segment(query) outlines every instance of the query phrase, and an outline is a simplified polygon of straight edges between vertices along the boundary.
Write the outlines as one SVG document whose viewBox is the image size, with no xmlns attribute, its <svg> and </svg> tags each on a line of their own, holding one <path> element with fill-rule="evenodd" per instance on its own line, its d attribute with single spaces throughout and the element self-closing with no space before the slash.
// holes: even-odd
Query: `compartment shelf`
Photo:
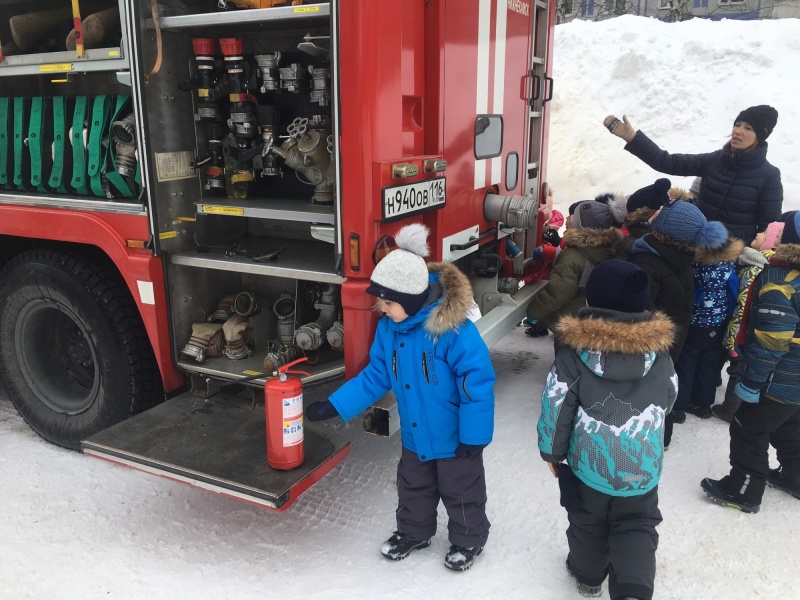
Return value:
<svg viewBox="0 0 800 600">
<path fill-rule="evenodd" d="M 277 7 L 258 9 L 249 9 L 198 14 L 166 16 L 160 18 L 160 26 L 162 30 L 173 30 L 209 26 L 223 26 L 227 25 L 265 23 L 279 21 L 284 22 L 288 20 L 301 22 L 323 17 L 328 18 L 330 14 L 330 4 L 325 2 L 320 4 L 306 4 L 298 6 Z M 153 19 L 147 19 L 146 26 L 150 29 L 154 28 Z"/>
<path fill-rule="evenodd" d="M 230 240 L 223 244 L 216 244 L 207 252 L 200 252 L 195 249 L 170 255 L 170 264 L 251 274 L 337 284 L 342 284 L 346 280 L 336 272 L 334 246 L 321 242 L 246 237 L 235 240 Z M 273 262 L 257 262 L 246 256 L 225 256 L 225 248 L 236 244 L 251 252 L 268 252 L 279 247 L 285 248 Z"/>
<path fill-rule="evenodd" d="M 255 198 L 245 199 L 213 198 L 203 201 L 195 202 L 198 214 L 205 214 L 260 218 L 306 222 L 318 224 L 334 224 L 333 206 L 315 204 L 304 200 Z"/>
<path fill-rule="evenodd" d="M 48 75 L 57 76 L 69 73 L 96 72 L 101 71 L 123 71 L 129 69 L 128 59 L 124 57 L 120 48 L 86 49 L 86 56 L 79 58 L 74 51 L 63 51 L 39 54 L 17 55 L 7 56 L 4 61 L 0 63 L 0 76 L 39 75 Z"/>
<path fill-rule="evenodd" d="M 266 351 L 261 351 L 247 358 L 239 360 L 231 360 L 223 357 L 207 359 L 201 363 L 183 358 L 178 361 L 178 367 L 187 372 L 207 375 L 214 378 L 228 381 L 249 376 L 263 371 L 263 362 L 266 355 Z M 312 375 L 301 377 L 304 384 L 324 381 L 344 373 L 344 361 L 342 353 L 328 348 L 323 348 L 318 351 L 312 351 L 311 356 L 320 352 L 315 364 L 304 363 L 299 367 Z M 252 380 L 245 385 L 263 387 L 267 380 L 267 376 Z"/>
</svg>

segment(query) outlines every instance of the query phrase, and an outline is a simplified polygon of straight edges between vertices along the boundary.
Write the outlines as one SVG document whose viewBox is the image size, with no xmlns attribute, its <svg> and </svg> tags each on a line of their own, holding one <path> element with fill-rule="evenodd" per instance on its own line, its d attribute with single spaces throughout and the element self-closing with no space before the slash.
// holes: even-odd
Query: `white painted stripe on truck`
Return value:
<svg viewBox="0 0 800 600">
<path fill-rule="evenodd" d="M 478 23 L 476 91 L 476 114 L 487 114 L 488 110 L 489 88 L 490 33 L 492 0 L 479 0 Z M 486 159 L 475 160 L 474 189 L 486 187 Z"/>
<path fill-rule="evenodd" d="M 507 17 L 508 11 L 506 2 L 498 1 L 496 7 L 495 48 L 493 97 L 492 114 L 503 114 L 505 85 L 507 32 Z M 491 173 L 491 184 L 500 184 L 502 173 L 502 156 L 492 158 Z"/>
</svg>

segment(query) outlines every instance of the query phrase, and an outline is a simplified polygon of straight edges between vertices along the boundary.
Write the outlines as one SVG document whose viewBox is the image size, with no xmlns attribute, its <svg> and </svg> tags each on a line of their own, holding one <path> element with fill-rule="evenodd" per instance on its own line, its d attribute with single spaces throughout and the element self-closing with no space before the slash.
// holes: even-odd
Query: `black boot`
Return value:
<svg viewBox="0 0 800 600">
<path fill-rule="evenodd" d="M 445 557 L 444 563 L 447 568 L 457 571 L 465 571 L 471 567 L 475 559 L 482 551 L 484 547 L 464 547 L 451 545 Z"/>
<path fill-rule="evenodd" d="M 570 566 L 568 558 L 566 564 L 567 571 L 574 580 L 578 591 L 583 597 L 600 597 L 602 593 L 602 584 L 598 585 L 591 585 L 581 582 Z"/>
<path fill-rule="evenodd" d="M 709 498 L 714 502 L 720 505 L 735 508 L 746 513 L 757 513 L 760 508 L 760 504 L 755 504 L 745 501 L 744 496 L 726 491 L 721 481 L 706 478 L 701 481 L 701 487 Z"/>
<path fill-rule="evenodd" d="M 789 473 L 781 467 L 777 469 L 770 469 L 767 478 L 767 483 L 769 486 L 787 493 L 800 500 L 800 473 Z"/>
<path fill-rule="evenodd" d="M 408 556 L 413 550 L 426 548 L 431 544 L 430 539 L 424 540 L 414 540 L 405 535 L 395 531 L 394 534 L 382 545 L 381 550 L 382 555 L 390 560 L 401 560 Z"/>
</svg>

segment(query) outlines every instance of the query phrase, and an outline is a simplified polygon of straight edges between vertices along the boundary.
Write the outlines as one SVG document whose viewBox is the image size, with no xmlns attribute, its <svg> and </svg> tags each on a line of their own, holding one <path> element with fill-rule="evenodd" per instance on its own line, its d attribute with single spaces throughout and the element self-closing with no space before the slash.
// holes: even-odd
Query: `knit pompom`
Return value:
<svg viewBox="0 0 800 600">
<path fill-rule="evenodd" d="M 424 258 L 428 256 L 430 252 L 427 240 L 429 229 L 424 225 L 418 223 L 414 223 L 402 227 L 394 237 L 397 247 L 415 254 Z"/>
<path fill-rule="evenodd" d="M 628 213 L 626 206 L 627 198 L 621 194 L 604 193 L 595 197 L 595 201 L 597 201 L 607 205 L 611 211 L 612 215 L 617 226 L 621 226 L 625 219 Z"/>
<path fill-rule="evenodd" d="M 721 249 L 728 242 L 728 232 L 724 225 L 718 221 L 710 221 L 705 224 L 696 236 L 695 243 L 698 247 L 713 250 Z"/>
</svg>

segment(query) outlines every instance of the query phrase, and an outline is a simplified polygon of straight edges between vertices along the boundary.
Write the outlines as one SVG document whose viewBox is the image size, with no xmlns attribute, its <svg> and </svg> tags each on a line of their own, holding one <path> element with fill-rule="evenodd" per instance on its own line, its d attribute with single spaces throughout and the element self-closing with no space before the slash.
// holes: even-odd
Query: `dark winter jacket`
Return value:
<svg viewBox="0 0 800 600">
<path fill-rule="evenodd" d="M 542 394 L 542 411 L 538 424 L 539 447 L 542 458 L 549 462 L 560 462 L 565 458 L 578 478 L 593 489 L 614 496 L 633 496 L 645 494 L 657 485 L 661 476 L 664 450 L 663 435 L 665 416 L 671 409 L 677 394 L 677 378 L 668 351 L 672 341 L 673 325 L 663 313 L 628 313 L 592 308 L 582 308 L 577 317 L 564 317 L 557 327 L 557 333 L 563 346 L 557 355 Z"/>
<path fill-rule="evenodd" d="M 397 399 L 403 447 L 418 454 L 421 461 L 453 457 L 457 444 L 485 445 L 491 442 L 493 433 L 495 376 L 487 348 L 476 327 L 466 316 L 473 303 L 472 289 L 465 275 L 450 263 L 429 263 L 431 286 L 444 288 L 440 296 L 432 291 L 431 298 L 437 299 L 400 323 L 386 317 L 379 320 L 370 353 L 369 364 L 354 378 L 347 382 L 331 396 L 330 400 L 343 420 L 349 420 L 375 402 L 391 389 Z"/>
<path fill-rule="evenodd" d="M 800 325 L 800 244 L 780 244 L 769 262 L 757 277 L 750 292 L 751 303 L 747 319 L 747 335 L 745 344 L 741 351 L 744 367 L 742 374 L 742 383 L 754 389 L 759 389 L 766 398 L 782 403 L 796 405 L 800 404 L 800 338 L 798 332 Z"/>
<path fill-rule="evenodd" d="M 622 235 L 617 228 L 612 227 L 607 229 L 568 229 L 563 236 L 564 249 L 558 256 L 551 271 L 548 284 L 533 298 L 527 309 L 527 317 L 543 322 L 551 331 L 563 315 L 576 315 L 580 308 L 585 306 L 585 284 L 592 267 L 607 259 L 614 257 L 614 246 L 622 239 Z"/>
<path fill-rule="evenodd" d="M 638 130 L 635 136 L 624 148 L 657 171 L 676 176 L 698 176 L 702 177 L 699 197 L 696 204 L 709 221 L 716 220 L 725 224 L 731 235 L 750 243 L 758 231 L 764 231 L 769 223 L 779 220 L 782 212 L 783 192 L 780 170 L 767 161 L 768 142 L 764 142 L 749 152 L 734 152 L 727 143 L 723 149 L 714 152 L 701 154 L 671 154 L 661 149 L 642 132 Z"/>
<path fill-rule="evenodd" d="M 698 248 L 693 266 L 694 282 L 694 306 L 691 322 L 692 326 L 708 329 L 715 328 L 725 324 L 735 309 L 738 295 L 738 278 L 736 274 L 735 262 L 744 248 L 744 243 L 740 240 L 733 238 L 721 249 L 716 251 Z"/>
<path fill-rule="evenodd" d="M 665 243 L 666 238 L 657 233 L 650 233 L 636 241 L 633 246 L 630 261 L 646 271 L 650 278 L 651 300 L 654 308 L 666 314 L 674 323 L 676 330 L 670 352 L 673 361 L 677 361 L 684 343 L 691 319 L 694 302 L 694 281 L 692 267 L 695 256 L 694 250 L 677 242 L 673 245 Z"/>
</svg>

